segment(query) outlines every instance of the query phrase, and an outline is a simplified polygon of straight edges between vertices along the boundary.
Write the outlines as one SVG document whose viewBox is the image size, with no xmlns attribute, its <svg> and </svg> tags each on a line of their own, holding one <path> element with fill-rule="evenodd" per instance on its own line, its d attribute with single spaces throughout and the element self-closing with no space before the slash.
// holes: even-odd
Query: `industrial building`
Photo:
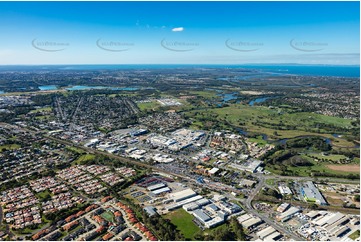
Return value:
<svg viewBox="0 0 361 242">
<path fill-rule="evenodd" d="M 295 207 L 290 207 L 292 208 L 289 208 L 286 212 L 282 213 L 275 218 L 279 221 L 280 221 L 284 222 L 290 219 L 291 218 L 297 213 L 301 212 L 301 210 Z"/>
<path fill-rule="evenodd" d="M 195 210 L 199 208 L 199 206 L 196 202 L 193 202 L 186 204 L 181 207 L 186 211 L 191 211 Z"/>
<path fill-rule="evenodd" d="M 270 235 L 276 231 L 273 227 L 269 226 L 264 229 L 256 233 L 256 234 L 259 238 L 263 240 L 263 239 L 269 235 Z"/>
<path fill-rule="evenodd" d="M 273 241 L 277 240 L 283 236 L 278 232 L 277 231 L 273 233 L 264 238 L 264 241 Z"/>
<path fill-rule="evenodd" d="M 305 201 L 309 202 L 313 202 L 319 205 L 327 205 L 327 203 L 326 201 L 318 189 L 314 184 L 312 181 L 308 181 L 304 183 L 300 190 L 303 197 Z"/>
<path fill-rule="evenodd" d="M 247 172 L 256 173 L 257 171 L 257 170 L 259 167 L 263 162 L 259 160 L 251 159 L 242 164 L 237 164 L 233 163 L 229 165 L 229 167 L 234 168 L 240 170 L 249 171 Z"/>
<path fill-rule="evenodd" d="M 157 183 L 159 184 L 152 185 L 147 187 L 147 190 L 150 191 L 156 190 L 162 188 L 164 188 L 166 185 L 163 183 Z"/>
<path fill-rule="evenodd" d="M 288 203 L 282 203 L 277 209 L 278 212 L 282 213 L 286 211 L 290 206 L 290 204 Z"/>
<path fill-rule="evenodd" d="M 262 222 L 263 224 L 263 220 L 257 217 L 253 217 L 241 223 L 244 228 L 249 230 L 250 229 L 255 227 L 261 224 Z"/>
<path fill-rule="evenodd" d="M 198 195 L 191 189 L 187 189 L 185 190 L 169 194 L 169 198 L 173 200 L 174 202 L 178 202 L 195 196 Z"/>
<path fill-rule="evenodd" d="M 202 199 L 201 199 L 197 201 L 196 200 L 196 204 L 200 206 L 204 206 L 210 203 L 209 199 L 204 198 Z"/>
<path fill-rule="evenodd" d="M 144 207 L 144 211 L 147 213 L 149 217 L 153 216 L 157 214 L 156 208 L 152 206 L 146 206 L 148 207 Z"/>
<path fill-rule="evenodd" d="M 192 212 L 192 215 L 203 224 L 205 228 L 211 228 L 223 223 L 224 223 L 225 219 L 225 217 L 223 216 L 218 216 L 218 215 L 214 217 L 213 218 L 209 216 L 201 209 L 197 209 Z"/>
<path fill-rule="evenodd" d="M 151 193 L 152 195 L 157 196 L 166 192 L 170 192 L 172 190 L 168 187 L 164 187 L 156 190 L 153 190 Z"/>
<path fill-rule="evenodd" d="M 211 220 L 211 217 L 210 217 L 206 214 L 202 211 L 204 210 L 198 209 L 196 210 L 195 210 L 192 212 L 193 216 L 199 220 L 202 224 L 205 224 L 207 221 Z"/>
<path fill-rule="evenodd" d="M 292 192 L 289 187 L 285 186 L 279 186 L 278 188 L 282 196 L 283 195 L 292 195 Z"/>
<path fill-rule="evenodd" d="M 218 216 L 214 218 L 209 221 L 208 221 L 204 224 L 206 228 L 211 228 L 221 224 L 224 223 L 225 219 L 225 217 L 223 216 Z"/>
<path fill-rule="evenodd" d="M 191 197 L 187 199 L 179 201 L 179 202 L 166 206 L 165 208 L 167 211 L 171 211 L 181 207 L 184 205 L 189 203 L 194 202 L 203 198 L 201 195 L 197 195 L 192 197 Z"/>
</svg>

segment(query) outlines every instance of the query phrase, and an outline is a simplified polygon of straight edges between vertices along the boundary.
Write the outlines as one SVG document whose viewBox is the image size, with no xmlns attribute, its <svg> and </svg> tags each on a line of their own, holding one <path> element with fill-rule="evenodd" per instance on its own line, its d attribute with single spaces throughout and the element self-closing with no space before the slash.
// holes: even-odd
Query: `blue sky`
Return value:
<svg viewBox="0 0 361 242">
<path fill-rule="evenodd" d="M 0 2 L 0 64 L 228 64 L 261 63 L 342 64 L 359 64 L 360 19 L 359 2 Z"/>
</svg>

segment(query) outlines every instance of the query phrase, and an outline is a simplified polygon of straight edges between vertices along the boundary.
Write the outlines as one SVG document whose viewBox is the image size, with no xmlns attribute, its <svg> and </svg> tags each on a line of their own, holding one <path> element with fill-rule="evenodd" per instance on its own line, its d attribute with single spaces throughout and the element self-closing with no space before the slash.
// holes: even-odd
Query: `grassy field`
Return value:
<svg viewBox="0 0 361 242">
<path fill-rule="evenodd" d="M 45 112 L 51 112 L 52 111 L 52 107 L 44 107 L 46 108 L 41 108 L 34 110 L 30 111 L 30 113 L 34 113 Z"/>
<path fill-rule="evenodd" d="M 53 116 L 47 115 L 44 115 L 40 116 L 36 116 L 35 119 L 40 120 L 44 120 L 49 119 Z"/>
<path fill-rule="evenodd" d="M 12 150 L 19 149 L 21 146 L 17 144 L 8 144 L 6 145 L 1 145 L 0 148 L 0 152 L 2 152 L 6 149 L 7 150 Z"/>
<path fill-rule="evenodd" d="M 189 92 L 191 96 L 192 95 L 197 95 L 207 99 L 216 98 L 217 96 L 215 91 L 208 90 L 210 91 L 191 91 Z"/>
<path fill-rule="evenodd" d="M 342 175 L 346 175 L 354 172 L 338 169 L 337 170 L 329 168 L 329 164 L 327 163 L 317 162 L 313 159 L 304 155 L 301 155 L 302 158 L 306 159 L 312 163 L 314 165 L 310 166 L 290 166 L 292 165 L 287 166 L 287 169 L 294 172 L 294 175 L 303 176 L 311 176 L 311 173 L 317 172 Z M 267 167 L 266 165 L 266 169 L 276 174 L 280 174 L 281 170 L 280 166 L 278 165 L 271 165 L 273 166 L 268 165 Z"/>
<path fill-rule="evenodd" d="M 141 103 L 137 103 L 138 108 L 142 111 L 149 110 L 149 111 L 157 108 L 160 107 L 160 103 L 156 101 L 151 101 L 153 102 Z"/>
<path fill-rule="evenodd" d="M 261 147 L 266 145 L 267 143 L 268 145 L 267 141 L 263 140 L 262 136 L 258 136 L 255 138 L 248 138 L 249 143 L 250 142 L 254 142 L 258 144 L 258 146 L 262 146 Z"/>
<path fill-rule="evenodd" d="M 101 218 L 102 217 L 105 219 L 110 222 L 113 222 L 113 214 L 110 212 L 103 212 L 105 213 L 101 214 Z"/>
<path fill-rule="evenodd" d="M 350 239 L 355 240 L 360 237 L 360 230 L 358 230 L 356 231 L 349 236 L 349 238 L 352 238 Z"/>
<path fill-rule="evenodd" d="M 319 159 L 325 159 L 333 161 L 338 161 L 342 159 L 346 159 L 347 157 L 343 155 L 333 155 L 335 154 L 330 155 L 314 154 L 310 154 L 313 156 L 318 158 Z"/>
<path fill-rule="evenodd" d="M 66 149 L 79 154 L 84 154 L 85 152 L 85 151 L 75 147 L 67 146 Z"/>
<path fill-rule="evenodd" d="M 178 209 L 165 215 L 165 218 L 170 220 L 177 228 L 184 235 L 186 239 L 189 239 L 194 240 L 193 236 L 198 232 L 200 231 L 200 228 L 197 226 L 192 222 L 193 218 L 193 216 L 189 214 L 184 210 L 182 209 Z"/>
<path fill-rule="evenodd" d="M 85 155 L 81 155 L 78 159 L 73 162 L 73 164 L 81 164 L 83 162 L 89 161 L 95 159 L 96 156 L 92 154 L 83 154 Z"/>
<path fill-rule="evenodd" d="M 38 199 L 43 199 L 51 195 L 50 194 L 50 193 L 48 189 L 47 189 L 44 191 L 40 192 L 36 194 L 36 197 L 40 198 Z"/>
</svg>

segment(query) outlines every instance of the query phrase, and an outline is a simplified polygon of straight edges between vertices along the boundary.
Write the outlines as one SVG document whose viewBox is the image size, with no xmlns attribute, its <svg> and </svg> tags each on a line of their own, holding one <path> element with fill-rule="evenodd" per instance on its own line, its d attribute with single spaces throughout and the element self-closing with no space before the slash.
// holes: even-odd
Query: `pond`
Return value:
<svg viewBox="0 0 361 242">
<path fill-rule="evenodd" d="M 42 86 L 38 86 L 38 88 L 42 91 L 57 90 L 58 90 L 58 87 L 55 85 L 46 85 Z"/>
<path fill-rule="evenodd" d="M 221 96 L 223 98 L 222 101 L 223 102 L 227 102 L 231 100 L 237 99 L 238 97 L 237 92 L 233 93 L 229 93 L 221 94 L 217 94 L 217 96 Z"/>
</svg>

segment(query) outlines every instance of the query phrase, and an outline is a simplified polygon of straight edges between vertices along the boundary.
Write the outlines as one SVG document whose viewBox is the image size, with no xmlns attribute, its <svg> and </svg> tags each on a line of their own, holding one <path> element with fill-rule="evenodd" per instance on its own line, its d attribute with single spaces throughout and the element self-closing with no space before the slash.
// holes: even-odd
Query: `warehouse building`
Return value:
<svg viewBox="0 0 361 242">
<path fill-rule="evenodd" d="M 186 204 L 193 202 L 194 202 L 203 198 L 201 195 L 197 195 L 195 196 L 181 201 L 170 205 L 165 208 L 166 210 L 171 211 L 181 207 Z"/>
<path fill-rule="evenodd" d="M 290 219 L 297 213 L 301 212 L 301 210 L 295 207 L 290 207 L 292 208 L 289 208 L 286 212 L 282 213 L 275 218 L 279 221 L 280 221 L 284 222 Z"/>
<path fill-rule="evenodd" d="M 264 229 L 256 233 L 256 234 L 259 238 L 263 240 L 263 239 L 269 235 L 270 235 L 276 231 L 272 226 L 269 226 Z"/>
<path fill-rule="evenodd" d="M 312 181 L 308 181 L 304 183 L 300 190 L 303 197 L 306 202 L 314 202 L 319 205 L 327 205 L 327 203 L 326 201 L 318 189 L 314 184 Z"/>
<path fill-rule="evenodd" d="M 161 194 L 166 192 L 170 192 L 172 190 L 168 187 L 164 187 L 156 190 L 154 190 L 150 193 L 156 196 L 160 195 Z"/>
<path fill-rule="evenodd" d="M 199 208 L 199 206 L 196 202 L 192 202 L 184 205 L 183 206 L 182 208 L 186 211 L 191 211 L 195 210 Z"/>
<path fill-rule="evenodd" d="M 288 203 L 282 203 L 277 209 L 277 211 L 281 213 L 285 212 L 289 207 L 290 209 L 290 204 Z"/>
<path fill-rule="evenodd" d="M 166 186 L 164 183 L 157 183 L 159 184 L 152 185 L 147 187 L 147 190 L 150 191 L 156 190 L 162 188 Z"/>
<path fill-rule="evenodd" d="M 254 217 L 250 219 L 243 222 L 242 221 L 242 225 L 244 228 L 249 230 L 250 229 L 256 227 L 262 223 L 264 222 L 259 218 L 257 217 Z"/>
<path fill-rule="evenodd" d="M 177 202 L 193 197 L 197 195 L 192 189 L 187 189 L 179 192 L 175 192 L 170 194 L 169 197 L 171 199 L 175 202 Z"/>
<path fill-rule="evenodd" d="M 198 209 L 192 212 L 193 216 L 199 220 L 202 224 L 204 224 L 208 221 L 211 220 L 211 217 L 210 217 L 206 214 L 200 209 Z"/>
</svg>

